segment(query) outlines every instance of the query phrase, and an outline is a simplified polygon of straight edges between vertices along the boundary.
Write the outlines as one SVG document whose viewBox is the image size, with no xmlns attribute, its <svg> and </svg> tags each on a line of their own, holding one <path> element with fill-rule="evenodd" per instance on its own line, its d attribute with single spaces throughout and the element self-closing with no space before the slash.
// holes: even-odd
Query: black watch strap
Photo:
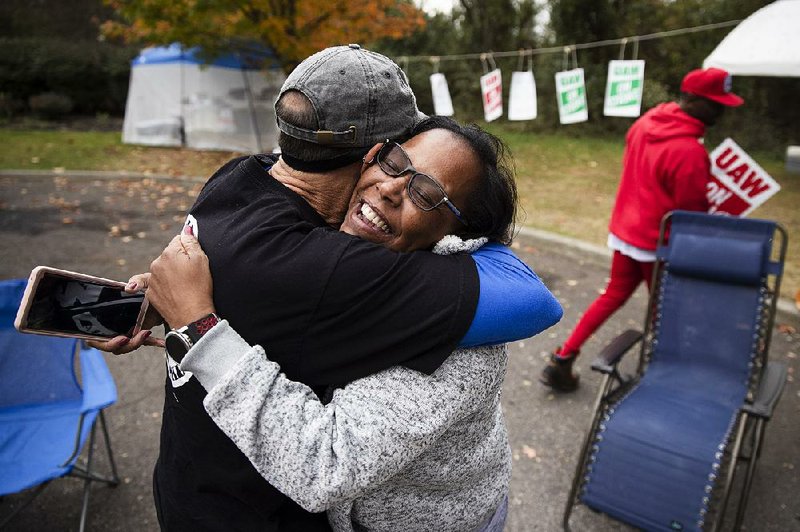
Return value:
<svg viewBox="0 0 800 532">
<path fill-rule="evenodd" d="M 212 328 L 221 320 L 216 314 L 211 313 L 179 329 L 169 331 L 165 337 L 165 344 L 167 353 L 175 362 L 180 363 L 191 347 L 195 344 Z"/>
<path fill-rule="evenodd" d="M 210 330 L 214 326 L 221 321 L 217 315 L 213 313 L 211 313 L 195 321 L 188 324 L 183 332 L 188 336 L 191 341 L 192 345 L 198 342 L 200 338 Z"/>
</svg>

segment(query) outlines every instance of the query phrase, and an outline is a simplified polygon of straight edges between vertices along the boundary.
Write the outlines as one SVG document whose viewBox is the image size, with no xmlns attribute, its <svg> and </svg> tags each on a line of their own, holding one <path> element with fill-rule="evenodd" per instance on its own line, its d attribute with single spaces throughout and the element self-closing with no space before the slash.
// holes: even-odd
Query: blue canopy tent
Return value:
<svg viewBox="0 0 800 532">
<path fill-rule="evenodd" d="M 272 56 L 266 49 L 249 50 L 245 53 L 228 53 L 210 60 L 202 56 L 200 48 L 184 48 L 179 44 L 144 49 L 132 62 L 130 81 L 123 130 L 123 143 L 159 146 L 184 146 L 197 149 L 219 149 L 253 153 L 271 151 L 277 147 L 277 132 L 273 108 L 274 101 L 285 78 L 283 72 L 277 67 L 264 69 L 264 60 Z"/>
</svg>

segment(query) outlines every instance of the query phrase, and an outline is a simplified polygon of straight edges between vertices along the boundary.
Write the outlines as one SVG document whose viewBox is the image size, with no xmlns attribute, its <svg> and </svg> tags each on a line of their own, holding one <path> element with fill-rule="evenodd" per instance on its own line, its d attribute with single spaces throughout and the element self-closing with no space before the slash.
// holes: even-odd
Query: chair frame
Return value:
<svg viewBox="0 0 800 532">
<path fill-rule="evenodd" d="M 84 486 L 79 528 L 80 532 L 84 532 L 87 519 L 91 484 L 93 482 L 102 482 L 113 488 L 117 487 L 120 481 L 114 458 L 104 413 L 104 409 L 99 409 L 97 418 L 93 421 L 89 437 L 87 455 L 85 465 L 74 463 L 70 471 L 59 478 L 70 477 L 80 478 L 84 480 Z M 102 429 L 104 444 L 111 472 L 110 476 L 104 476 L 97 473 L 92 469 L 98 418 Z M 36 499 L 53 479 L 50 479 L 33 488 L 32 493 L 14 510 L 0 521 L 0 530 L 4 527 Z M 82 413 L 77 424 L 75 443 L 72 453 L 60 466 L 64 467 L 75 459 L 82 451 L 81 440 L 86 414 Z M 75 357 L 79 354 L 82 343 L 76 341 Z"/>
<path fill-rule="evenodd" d="M 779 363 L 768 363 L 768 357 L 783 269 L 776 274 L 765 276 L 761 289 L 764 302 L 759 330 L 762 338 L 751 374 L 749 390 L 744 404 L 740 410 L 734 437 L 724 451 L 726 465 L 719 470 L 726 475 L 721 490 L 714 490 L 716 516 L 711 527 L 707 515 L 703 529 L 718 531 L 724 520 L 735 476 L 740 462 L 748 463 L 732 531 L 740 531 L 743 520 L 755 470 L 764 440 L 766 425 L 782 392 L 787 376 L 786 367 Z M 580 451 L 562 520 L 563 530 L 571 531 L 569 522 L 574 505 L 580 504 L 579 495 L 590 458 L 589 451 L 595 439 L 597 430 L 608 409 L 638 382 L 644 374 L 653 351 L 654 323 L 658 317 L 656 310 L 664 263 L 660 258 L 654 265 L 643 333 L 632 329 L 626 330 L 604 347 L 592 364 L 591 369 L 600 372 L 603 376 L 594 407 L 594 413 Z M 635 344 L 640 344 L 639 357 L 635 375 L 630 376 L 622 375 L 618 368 L 619 361 Z M 788 242 L 787 232 L 780 224 L 776 224 L 771 255 L 775 254 L 775 235 L 781 235 L 777 261 L 784 265 Z M 671 211 L 665 215 L 661 222 L 658 247 L 664 246 L 672 215 Z M 744 452 L 743 443 L 749 442 L 749 452 Z"/>
</svg>

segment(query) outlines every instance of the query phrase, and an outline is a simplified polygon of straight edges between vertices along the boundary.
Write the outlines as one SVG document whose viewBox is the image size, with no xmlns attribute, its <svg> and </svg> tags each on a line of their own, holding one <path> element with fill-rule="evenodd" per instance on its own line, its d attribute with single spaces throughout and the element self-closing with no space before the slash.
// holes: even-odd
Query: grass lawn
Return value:
<svg viewBox="0 0 800 532">
<path fill-rule="evenodd" d="M 68 170 L 99 170 L 114 171 L 123 170 L 173 176 L 208 176 L 234 155 L 230 152 L 208 151 L 198 151 L 175 148 L 142 147 L 122 144 L 120 132 L 39 130 L 9 129 L 0 128 L 0 169 L 46 170 L 56 168 Z"/>
<path fill-rule="evenodd" d="M 511 125 L 493 125 L 488 128 L 506 141 L 515 157 L 522 210 L 519 220 L 521 224 L 559 233 L 601 245 L 605 244 L 608 221 L 620 172 L 624 138 L 572 137 L 561 134 L 535 134 L 523 132 Z M 0 129 L 0 169 L 123 170 L 177 176 L 208 176 L 222 164 L 236 154 L 228 152 L 206 152 L 167 148 L 150 148 L 122 145 L 119 132 L 92 132 L 10 129 Z M 800 246 L 797 241 L 800 236 L 800 176 L 786 173 L 783 161 L 765 154 L 753 153 L 753 157 L 781 184 L 782 190 L 753 213 L 754 217 L 770 218 L 778 221 L 789 231 L 790 243 L 782 293 L 785 297 L 794 298 L 800 291 Z"/>
</svg>

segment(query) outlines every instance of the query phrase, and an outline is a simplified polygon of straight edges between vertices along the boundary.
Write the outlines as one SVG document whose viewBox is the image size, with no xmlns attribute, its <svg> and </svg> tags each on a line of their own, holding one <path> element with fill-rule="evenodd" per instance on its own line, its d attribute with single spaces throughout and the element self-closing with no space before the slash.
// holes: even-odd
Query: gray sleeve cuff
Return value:
<svg viewBox="0 0 800 532">
<path fill-rule="evenodd" d="M 236 331 L 232 329 L 226 320 L 222 320 L 200 339 L 188 352 L 180 364 L 181 370 L 192 373 L 207 391 L 215 387 L 225 374 L 235 366 L 237 362 L 253 349 Z"/>
</svg>

